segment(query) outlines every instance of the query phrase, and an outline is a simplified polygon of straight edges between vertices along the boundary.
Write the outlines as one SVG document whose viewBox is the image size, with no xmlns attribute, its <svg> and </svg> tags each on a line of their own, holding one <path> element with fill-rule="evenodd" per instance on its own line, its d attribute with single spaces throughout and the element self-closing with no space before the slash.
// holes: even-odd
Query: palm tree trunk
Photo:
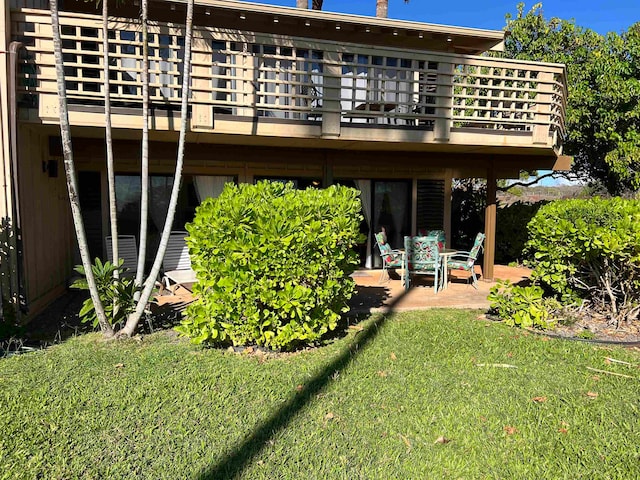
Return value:
<svg viewBox="0 0 640 480">
<path fill-rule="evenodd" d="M 149 51 L 148 38 L 148 0 L 142 0 L 141 6 L 142 54 L 143 52 L 142 67 L 142 97 L 143 105 L 142 118 L 143 124 L 141 154 L 141 200 L 139 246 L 138 261 L 135 278 L 135 284 L 140 286 L 144 277 L 144 268 L 146 256 L 149 200 L 149 155 L 148 151 L 149 143 L 149 130 L 148 126 L 149 120 L 149 60 L 148 55 Z M 136 299 L 140 295 L 136 294 Z"/>
<path fill-rule="evenodd" d="M 106 318 L 103 305 L 100 300 L 92 268 L 79 201 L 76 175 L 71 142 L 70 128 L 67 105 L 66 92 L 58 9 L 58 0 L 50 0 L 50 7 L 52 19 L 52 32 L 59 104 L 60 128 L 67 186 L 74 225 L 82 262 L 85 272 L 90 294 L 101 329 L 105 336 L 113 336 L 113 329 Z"/>
<path fill-rule="evenodd" d="M 103 37 L 103 85 L 105 121 L 105 139 L 108 187 L 109 211 L 113 258 L 116 263 L 119 257 L 117 235 L 117 209 L 115 189 L 115 182 L 114 163 L 112 141 L 112 135 L 111 112 L 109 78 L 109 56 L 108 33 L 108 2 L 104 0 L 102 7 Z M 115 269 L 113 275 L 115 279 L 119 278 L 119 271 Z"/>
<path fill-rule="evenodd" d="M 322 10 L 323 4 L 323 0 L 312 0 L 312 9 L 315 10 Z"/>
<path fill-rule="evenodd" d="M 388 16 L 388 0 L 376 0 L 376 17 L 385 18 L 389 17 Z"/>
<path fill-rule="evenodd" d="M 155 285 L 155 281 L 159 273 L 167 246 L 175 214 L 181 181 L 186 135 L 188 106 L 190 94 L 192 32 L 194 0 L 187 0 L 187 6 L 185 32 L 185 48 L 183 66 L 183 79 L 181 103 L 181 118 L 177 158 L 173 185 L 166 219 L 158 248 L 151 271 L 144 284 L 144 288 L 138 301 L 135 310 L 129 317 L 120 334 L 124 336 L 132 336 L 142 316 Z"/>
<path fill-rule="evenodd" d="M 297 0 L 296 7 L 302 9 L 308 9 L 308 0 Z"/>
</svg>

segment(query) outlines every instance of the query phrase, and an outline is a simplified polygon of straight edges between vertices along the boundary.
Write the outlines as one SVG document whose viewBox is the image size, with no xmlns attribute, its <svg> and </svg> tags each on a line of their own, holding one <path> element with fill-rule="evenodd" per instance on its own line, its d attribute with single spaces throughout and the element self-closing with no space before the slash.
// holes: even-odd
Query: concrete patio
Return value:
<svg viewBox="0 0 640 480">
<path fill-rule="evenodd" d="M 405 293 L 400 276 L 401 270 L 391 273 L 391 277 L 380 282 L 381 270 L 357 270 L 352 276 L 356 282 L 357 292 L 349 303 L 353 313 L 385 311 L 391 304 L 396 311 L 436 308 L 457 308 L 488 309 L 489 305 L 487 298 L 490 290 L 496 283 L 483 280 L 480 266 L 476 265 L 476 273 L 479 279 L 477 290 L 469 283 L 464 272 L 451 271 L 447 288 L 435 294 L 433 290 L 433 277 L 428 276 L 422 277 L 418 276 L 411 289 Z M 531 271 L 527 268 L 496 265 L 494 269 L 495 280 L 510 280 L 513 284 L 529 279 Z M 170 304 L 175 306 L 179 309 L 193 300 L 192 292 L 180 286 L 173 295 L 161 295 L 156 298 L 158 306 Z"/>
<path fill-rule="evenodd" d="M 422 277 L 418 276 L 411 289 L 405 292 L 400 276 L 403 271 L 391 272 L 391 279 L 384 279 L 380 282 L 381 270 L 359 270 L 352 275 L 357 285 L 357 293 L 350 303 L 353 312 L 385 311 L 391 304 L 396 311 L 436 308 L 459 308 L 488 309 L 489 305 L 487 297 L 491 288 L 495 285 L 497 280 L 508 280 L 514 283 L 526 281 L 532 272 L 527 268 L 496 265 L 494 269 L 494 281 L 486 281 L 482 279 L 480 266 L 476 266 L 476 273 L 479 279 L 476 290 L 467 279 L 465 272 L 452 271 L 449 278 L 448 287 L 435 294 L 433 288 L 433 277 L 429 276 Z"/>
</svg>

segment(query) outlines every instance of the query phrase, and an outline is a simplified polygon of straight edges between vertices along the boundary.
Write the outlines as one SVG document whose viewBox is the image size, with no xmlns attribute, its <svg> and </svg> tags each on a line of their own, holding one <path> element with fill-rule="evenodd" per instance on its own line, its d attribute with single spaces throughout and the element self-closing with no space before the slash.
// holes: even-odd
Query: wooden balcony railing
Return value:
<svg viewBox="0 0 640 480">
<path fill-rule="evenodd" d="M 448 139 L 454 129 L 495 130 L 531 133 L 534 142 L 556 147 L 563 137 L 566 102 L 565 69 L 560 65 L 507 60 L 485 57 L 376 48 L 371 47 L 198 26 L 194 30 L 192 81 L 192 127 L 213 128 L 213 116 L 259 117 L 320 124 L 327 136 L 349 126 L 411 129 L 433 131 L 434 140 Z M 100 17 L 91 15 L 60 13 L 67 89 L 70 102 L 85 105 L 102 105 L 104 96 L 102 78 L 102 33 Z M 40 115 L 45 116 L 44 97 L 55 99 L 56 85 L 50 15 L 47 10 L 24 10 L 12 12 L 12 33 L 26 46 L 19 85 L 23 106 L 40 107 Z M 141 99 L 141 41 L 140 26 L 135 19 L 113 18 L 109 29 L 110 92 L 114 106 L 138 107 Z M 154 108 L 176 108 L 180 103 L 184 44 L 182 25 L 155 23 L 150 30 L 150 94 Z"/>
</svg>

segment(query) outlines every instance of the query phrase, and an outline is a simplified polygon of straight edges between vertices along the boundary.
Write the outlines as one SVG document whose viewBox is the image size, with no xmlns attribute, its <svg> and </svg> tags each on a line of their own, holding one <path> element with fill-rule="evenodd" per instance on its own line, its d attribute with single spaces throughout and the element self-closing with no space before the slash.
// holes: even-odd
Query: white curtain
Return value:
<svg viewBox="0 0 640 480">
<path fill-rule="evenodd" d="M 221 194 L 226 183 L 235 181 L 233 176 L 194 176 L 193 179 L 197 197 L 200 202 L 209 197 L 216 198 Z"/>
<path fill-rule="evenodd" d="M 371 180 L 364 180 L 355 180 L 356 188 L 362 193 L 360 195 L 363 211 L 369 230 L 367 234 L 366 257 L 365 264 L 365 268 L 372 268 L 372 255 L 371 232 Z"/>
</svg>

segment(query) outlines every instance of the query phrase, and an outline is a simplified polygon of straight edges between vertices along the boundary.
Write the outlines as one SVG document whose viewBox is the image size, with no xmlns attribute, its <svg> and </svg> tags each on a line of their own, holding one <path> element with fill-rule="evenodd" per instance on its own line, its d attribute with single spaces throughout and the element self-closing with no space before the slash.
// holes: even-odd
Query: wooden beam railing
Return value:
<svg viewBox="0 0 640 480">
<path fill-rule="evenodd" d="M 295 121 L 318 122 L 326 134 L 339 134 L 341 127 L 375 126 L 432 130 L 437 141 L 446 141 L 455 129 L 498 130 L 531 133 L 534 142 L 557 145 L 563 136 L 566 104 L 565 69 L 559 65 L 450 54 L 375 48 L 357 44 L 340 44 L 305 38 L 288 37 L 199 26 L 194 30 L 192 85 L 193 123 L 202 128 L 213 127 L 213 115 L 264 117 Z M 100 18 L 93 15 L 62 13 L 60 17 L 68 95 L 71 102 L 100 106 L 103 98 L 102 67 L 102 32 Z M 55 95 L 56 89 L 50 16 L 47 10 L 23 10 L 12 13 L 12 32 L 27 46 L 20 83 L 24 106 L 39 98 L 41 116 L 52 115 L 53 105 L 43 105 L 44 97 Z M 141 41 L 140 26 L 135 19 L 112 18 L 109 32 L 111 97 L 115 106 L 139 107 L 141 96 Z M 151 100 L 155 108 L 175 108 L 180 103 L 182 70 L 183 34 L 182 25 L 154 23 L 149 31 Z"/>
</svg>

